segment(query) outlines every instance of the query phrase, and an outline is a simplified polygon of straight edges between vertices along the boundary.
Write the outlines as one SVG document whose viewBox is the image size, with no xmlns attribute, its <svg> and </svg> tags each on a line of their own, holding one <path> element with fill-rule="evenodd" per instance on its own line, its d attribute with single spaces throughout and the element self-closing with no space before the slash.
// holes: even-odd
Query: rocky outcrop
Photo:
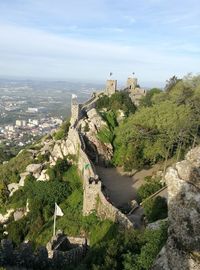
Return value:
<svg viewBox="0 0 200 270">
<path fill-rule="evenodd" d="M 200 269 L 200 147 L 196 147 L 189 152 L 186 156 L 186 159 L 178 163 L 173 167 L 169 167 L 165 175 L 165 180 L 168 187 L 168 218 L 169 222 L 168 239 L 166 245 L 161 252 L 153 268 L 155 270 L 196 270 Z"/>
<path fill-rule="evenodd" d="M 61 159 L 63 159 L 64 155 L 63 157 L 63 154 L 61 146 L 61 141 L 57 141 L 56 144 L 55 144 L 53 149 L 51 153 L 51 157 L 52 155 L 55 161 L 56 160 L 60 158 Z"/>
<path fill-rule="evenodd" d="M 43 169 L 40 175 L 37 179 L 37 181 L 49 181 L 49 178 L 50 180 L 48 173 L 47 175 L 47 170 L 45 169 L 44 171 Z"/>
<path fill-rule="evenodd" d="M 19 184 L 20 186 L 24 186 L 26 177 L 29 175 L 29 172 L 25 172 L 20 174 L 20 179 Z"/>
<path fill-rule="evenodd" d="M 39 177 L 42 170 L 42 164 L 31 164 L 26 167 L 26 172 L 31 173 L 32 173 L 35 178 L 38 178 Z"/>
<path fill-rule="evenodd" d="M 81 128 L 81 133 L 85 135 L 86 140 L 87 144 L 87 148 L 91 150 L 89 151 L 92 152 L 96 153 L 96 157 L 99 163 L 100 162 L 109 162 L 111 159 L 113 155 L 113 148 L 111 144 L 109 143 L 102 142 L 98 137 L 98 133 L 104 129 L 105 128 L 109 129 L 107 124 L 98 113 L 96 109 L 94 108 L 87 112 L 87 117 L 89 118 L 85 118 L 79 121 Z"/>
<path fill-rule="evenodd" d="M 8 186 L 7 186 L 10 193 L 9 194 L 10 198 L 20 187 L 20 184 L 16 183 L 10 183 L 12 184 L 8 184 Z"/>
<path fill-rule="evenodd" d="M 15 211 L 13 217 L 14 215 L 14 220 L 17 221 L 23 218 L 26 214 L 26 209 L 22 208 L 21 208 L 19 209 L 18 209 Z"/>
<path fill-rule="evenodd" d="M 14 209 L 11 209 L 7 210 L 7 212 L 3 215 L 4 214 L 0 214 L 0 224 L 3 224 L 7 222 L 12 215 L 14 211 Z"/>
<path fill-rule="evenodd" d="M 149 223 L 146 227 L 147 229 L 154 230 L 160 229 L 162 225 L 166 224 L 168 222 L 168 218 L 160 220 L 158 220 L 152 223 Z"/>
</svg>

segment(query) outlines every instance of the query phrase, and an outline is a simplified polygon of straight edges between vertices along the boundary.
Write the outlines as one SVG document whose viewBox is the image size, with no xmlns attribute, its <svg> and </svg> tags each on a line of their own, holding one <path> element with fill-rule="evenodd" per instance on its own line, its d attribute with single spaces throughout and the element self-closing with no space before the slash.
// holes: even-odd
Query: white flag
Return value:
<svg viewBox="0 0 200 270">
<path fill-rule="evenodd" d="M 59 206 L 55 203 L 55 216 L 63 216 L 64 214 Z"/>
<path fill-rule="evenodd" d="M 73 94 L 72 95 L 72 99 L 76 99 L 77 97 L 77 95 Z"/>
</svg>

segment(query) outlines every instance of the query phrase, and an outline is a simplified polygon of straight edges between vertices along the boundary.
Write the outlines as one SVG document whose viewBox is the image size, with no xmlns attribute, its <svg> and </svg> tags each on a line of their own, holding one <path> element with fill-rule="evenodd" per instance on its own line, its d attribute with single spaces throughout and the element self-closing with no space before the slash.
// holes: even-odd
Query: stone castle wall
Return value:
<svg viewBox="0 0 200 270">
<path fill-rule="evenodd" d="M 78 121 L 80 119 L 81 113 L 81 104 L 78 104 L 77 98 L 72 98 L 71 105 L 71 117 L 70 121 L 73 126 L 77 120 Z"/>
<path fill-rule="evenodd" d="M 98 178 L 94 167 L 92 163 L 88 157 L 85 151 L 86 147 L 83 138 L 78 129 L 78 121 L 81 120 L 77 118 L 73 123 L 70 128 L 68 135 L 68 140 L 71 144 L 70 149 L 70 154 L 76 155 L 78 159 L 77 162 L 79 171 L 82 177 L 83 181 L 83 191 L 84 195 L 83 204 L 83 215 L 88 215 L 94 211 L 97 211 L 97 213 L 100 217 L 109 219 L 120 224 L 121 225 L 126 228 L 129 228 L 133 226 L 131 222 L 120 210 L 115 207 L 109 202 L 107 200 L 104 195 L 102 191 L 102 185 L 101 181 L 89 183 L 91 178 Z M 95 98 L 86 104 L 83 104 L 83 107 L 92 108 L 95 102 Z"/>
</svg>

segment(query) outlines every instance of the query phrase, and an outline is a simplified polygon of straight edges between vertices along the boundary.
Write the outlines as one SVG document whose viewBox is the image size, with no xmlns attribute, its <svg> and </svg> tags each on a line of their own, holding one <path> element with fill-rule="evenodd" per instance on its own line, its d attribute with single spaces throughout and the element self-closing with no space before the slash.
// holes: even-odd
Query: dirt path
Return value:
<svg viewBox="0 0 200 270">
<path fill-rule="evenodd" d="M 117 168 L 107 168 L 96 166 L 97 173 L 100 177 L 107 190 L 111 201 L 114 205 L 118 207 L 126 203 L 136 199 L 136 191 L 134 187 L 133 186 L 133 181 L 131 177 L 126 176 L 122 176 L 116 169 Z"/>
<path fill-rule="evenodd" d="M 148 169 L 144 169 L 138 172 L 133 176 L 132 177 L 123 175 L 122 176 L 120 168 L 106 168 L 98 166 L 96 166 L 97 173 L 100 177 L 108 192 L 110 198 L 114 205 L 118 207 L 131 201 L 132 200 L 137 200 L 137 196 L 136 192 L 139 187 L 144 183 L 144 177 L 149 176 L 150 176 L 154 173 L 159 170 L 159 165 L 156 165 L 151 168 L 147 170 Z"/>
</svg>

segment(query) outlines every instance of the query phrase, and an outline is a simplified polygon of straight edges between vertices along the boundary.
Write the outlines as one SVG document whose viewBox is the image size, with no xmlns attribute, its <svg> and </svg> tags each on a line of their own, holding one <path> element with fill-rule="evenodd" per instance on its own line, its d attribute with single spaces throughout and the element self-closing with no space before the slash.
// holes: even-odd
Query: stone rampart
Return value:
<svg viewBox="0 0 200 270">
<path fill-rule="evenodd" d="M 98 181 L 99 178 L 92 163 L 85 152 L 86 148 L 84 140 L 78 129 L 78 121 L 81 119 L 74 119 L 73 124 L 70 129 L 68 135 L 68 140 L 71 144 L 70 149 L 70 154 L 77 155 L 77 160 L 78 168 L 83 180 L 83 191 L 84 195 L 83 206 L 83 215 L 87 215 L 93 212 L 93 211 L 97 211 L 97 214 L 102 218 L 106 218 L 118 223 L 124 227 L 129 228 L 133 226 L 132 222 L 118 209 L 111 204 L 105 197 L 102 191 L 102 185 L 101 181 Z M 84 103 L 82 108 L 89 108 L 90 106 L 94 106 L 95 102 L 96 102 L 96 98 L 88 101 L 85 107 Z"/>
<path fill-rule="evenodd" d="M 97 212 L 100 217 L 109 219 L 125 228 L 129 228 L 133 227 L 133 223 L 127 218 L 125 214 L 123 214 L 120 210 L 115 207 L 109 202 L 107 200 L 104 195 L 102 191 L 100 191 L 98 195 L 99 195 L 99 200 L 97 206 Z"/>
</svg>

